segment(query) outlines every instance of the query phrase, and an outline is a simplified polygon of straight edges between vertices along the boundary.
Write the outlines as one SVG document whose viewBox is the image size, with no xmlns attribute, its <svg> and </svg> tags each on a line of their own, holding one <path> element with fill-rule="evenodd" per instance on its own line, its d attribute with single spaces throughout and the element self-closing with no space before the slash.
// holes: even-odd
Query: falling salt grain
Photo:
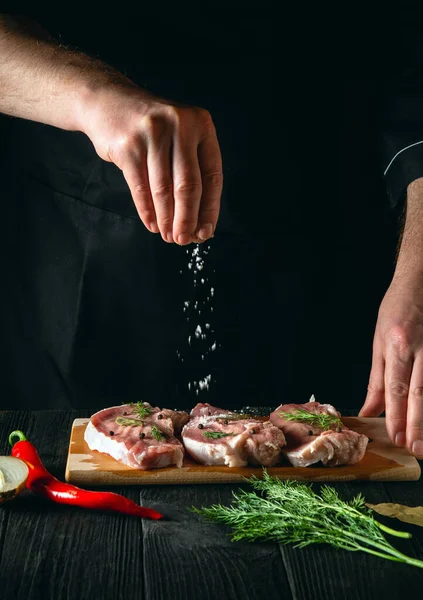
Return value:
<svg viewBox="0 0 423 600">
<path fill-rule="evenodd" d="M 211 373 L 204 378 L 204 379 L 199 381 L 199 387 L 201 390 L 204 389 L 209 389 L 209 385 L 211 380 Z"/>
</svg>

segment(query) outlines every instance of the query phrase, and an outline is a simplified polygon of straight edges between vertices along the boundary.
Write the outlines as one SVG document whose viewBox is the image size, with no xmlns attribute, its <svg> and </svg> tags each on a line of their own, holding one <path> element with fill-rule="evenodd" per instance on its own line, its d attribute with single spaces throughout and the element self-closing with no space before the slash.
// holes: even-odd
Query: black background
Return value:
<svg viewBox="0 0 423 600">
<path fill-rule="evenodd" d="M 140 15 L 109 14 L 93 18 L 65 13 L 37 19 L 60 40 L 113 64 L 141 85 L 161 95 L 209 109 L 215 121 L 223 156 L 225 183 L 221 221 L 206 258 L 205 272 L 215 290 L 213 314 L 207 314 L 220 347 L 201 363 L 201 344 L 188 347 L 187 338 L 192 331 L 182 309 L 184 300 L 200 298 L 187 267 L 187 250 L 166 244 L 142 229 L 119 171 L 101 162 L 84 135 L 8 118 L 2 120 L 3 291 L 2 330 L 2 408 L 100 407 L 119 401 L 142 399 L 168 406 L 191 406 L 198 398 L 221 406 L 272 405 L 287 401 L 306 401 L 312 392 L 322 402 L 359 408 L 364 400 L 371 361 L 371 345 L 378 307 L 392 275 L 401 208 L 389 210 L 377 150 L 380 83 L 401 63 L 399 33 L 360 15 L 350 15 L 347 24 L 340 16 L 310 15 L 308 20 L 286 14 L 276 19 L 272 6 L 263 5 L 261 15 L 208 5 L 192 11 L 161 5 Z M 89 276 L 84 278 L 84 301 L 76 332 L 72 321 L 85 255 L 79 251 L 90 246 Z M 194 395 L 186 385 L 212 372 L 211 392 Z"/>
</svg>

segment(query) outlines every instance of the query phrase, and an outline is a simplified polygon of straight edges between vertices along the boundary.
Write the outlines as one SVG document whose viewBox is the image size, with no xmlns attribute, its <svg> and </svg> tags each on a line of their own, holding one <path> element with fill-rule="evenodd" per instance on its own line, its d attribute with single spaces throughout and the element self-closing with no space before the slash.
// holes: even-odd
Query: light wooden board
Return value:
<svg viewBox="0 0 423 600">
<path fill-rule="evenodd" d="M 256 467 L 231 468 L 224 466 L 204 466 L 187 457 L 182 468 L 171 467 L 160 469 L 144 471 L 125 466 L 107 455 L 90 450 L 84 440 L 84 432 L 89 419 L 76 419 L 72 427 L 66 471 L 66 482 L 96 486 L 147 485 L 221 483 L 241 482 L 243 478 L 254 474 L 260 477 L 263 469 Z M 334 467 L 309 467 L 305 468 L 286 466 L 268 468 L 269 474 L 280 478 L 323 482 L 330 481 L 365 480 L 394 481 L 414 481 L 419 479 L 421 472 L 419 462 L 404 449 L 396 448 L 389 442 L 385 427 L 385 418 L 364 418 L 346 417 L 341 420 L 350 428 L 366 435 L 372 440 L 362 461 L 354 465 Z"/>
</svg>

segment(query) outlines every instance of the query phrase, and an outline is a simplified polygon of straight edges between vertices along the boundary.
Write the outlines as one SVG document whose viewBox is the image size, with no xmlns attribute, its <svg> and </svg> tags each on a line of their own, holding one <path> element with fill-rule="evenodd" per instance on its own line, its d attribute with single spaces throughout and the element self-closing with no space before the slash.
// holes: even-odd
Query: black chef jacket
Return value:
<svg viewBox="0 0 423 600">
<path fill-rule="evenodd" d="M 286 401 L 306 401 L 314 391 L 318 400 L 357 408 L 363 400 L 370 361 L 371 340 L 377 307 L 391 274 L 397 222 L 387 206 L 400 207 L 407 184 L 423 174 L 423 131 L 422 84 L 416 86 L 417 55 L 402 34 L 412 21 L 417 32 L 419 24 L 409 12 L 379 30 L 363 20 L 347 30 L 341 20 L 335 29 L 322 18 L 276 20 L 271 6 L 264 4 L 262 14 L 233 11 L 236 2 L 190 9 L 163 4 L 145 7 L 137 16 L 122 13 L 90 18 L 65 13 L 36 19 L 57 39 L 114 65 L 143 87 L 162 96 L 207 108 L 214 118 L 223 155 L 224 185 L 221 216 L 215 238 L 205 245 L 204 268 L 195 287 L 189 263 L 192 249 L 167 244 L 143 228 L 120 170 L 98 157 L 85 135 L 17 119 L 4 118 L 1 131 L 3 282 L 3 408 L 95 407 L 142 399 L 162 406 L 191 407 L 198 399 L 223 406 L 272 405 Z M 210 389 L 197 383 L 210 376 Z M 383 143 L 377 153 L 378 132 Z"/>
</svg>

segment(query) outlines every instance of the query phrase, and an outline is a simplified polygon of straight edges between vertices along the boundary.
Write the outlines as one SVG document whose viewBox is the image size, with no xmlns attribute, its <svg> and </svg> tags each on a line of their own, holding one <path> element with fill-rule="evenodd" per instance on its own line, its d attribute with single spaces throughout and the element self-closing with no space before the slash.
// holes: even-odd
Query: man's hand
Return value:
<svg viewBox="0 0 423 600">
<path fill-rule="evenodd" d="M 122 171 L 127 182 L 140 217 L 147 228 L 154 233 L 160 232 L 164 240 L 184 245 L 196 241 L 204 241 L 213 235 L 218 218 L 222 188 L 222 168 L 220 150 L 211 116 L 206 110 L 194 107 L 179 106 L 152 96 L 136 86 L 123 83 L 86 94 L 81 107 L 81 128 L 92 141 L 99 156 L 105 160 L 115 163 Z"/>
<path fill-rule="evenodd" d="M 59 45 L 49 38 L 48 34 L 24 22 L 0 14 L 0 112 L 52 125 L 63 129 L 82 131 L 88 135 L 100 157 L 117 165 L 122 171 L 127 182 L 140 217 L 150 231 L 159 232 L 166 241 L 187 244 L 193 241 L 204 241 L 213 235 L 218 218 L 222 188 L 222 168 L 220 150 L 211 116 L 206 110 L 195 107 L 180 106 L 153 96 L 137 86 L 123 75 L 97 60 Z"/>
<path fill-rule="evenodd" d="M 415 288 L 393 282 L 382 301 L 379 312 L 373 346 L 373 360 L 366 401 L 359 416 L 379 416 L 385 409 L 386 415 L 387 432 L 392 442 L 398 446 L 407 446 L 408 450 L 420 458 L 423 458 L 423 281 Z"/>
<path fill-rule="evenodd" d="M 385 409 L 388 435 L 393 443 L 399 446 L 404 446 L 419 458 L 423 460 L 423 179 L 419 179 L 409 186 L 407 198 L 407 214 L 403 237 L 393 280 L 380 306 L 374 339 L 372 366 L 366 400 L 359 416 L 379 416 Z"/>
</svg>

